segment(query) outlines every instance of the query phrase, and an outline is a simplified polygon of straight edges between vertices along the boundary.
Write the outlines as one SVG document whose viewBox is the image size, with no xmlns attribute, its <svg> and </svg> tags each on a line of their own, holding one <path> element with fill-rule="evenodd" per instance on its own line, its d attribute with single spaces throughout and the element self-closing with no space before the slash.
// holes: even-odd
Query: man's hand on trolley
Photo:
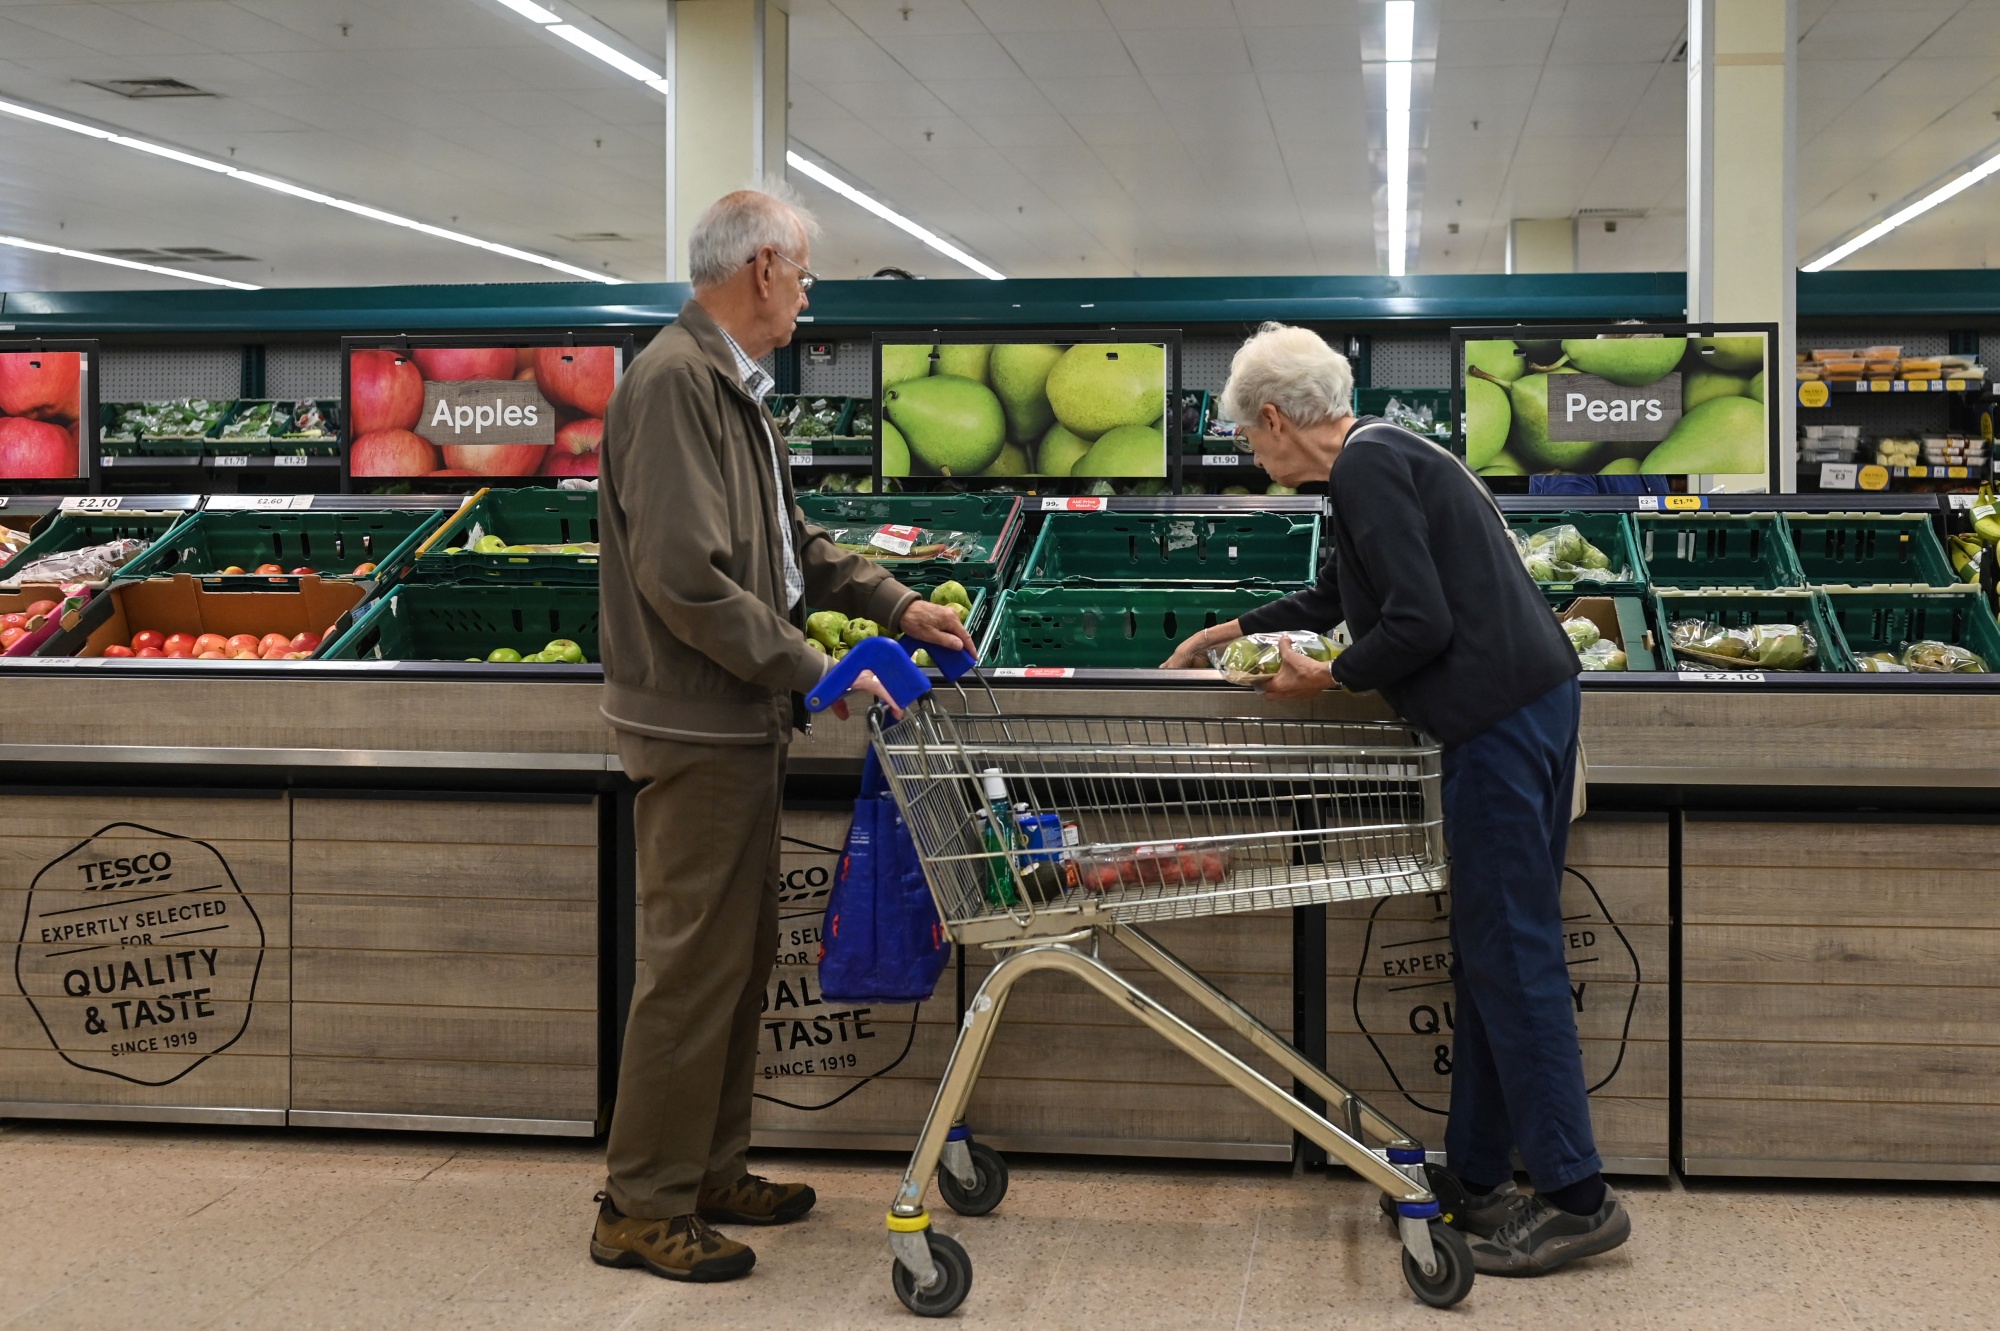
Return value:
<svg viewBox="0 0 2000 1331">
<path fill-rule="evenodd" d="M 950 607 L 918 599 L 905 610 L 898 624 L 900 632 L 934 645 L 958 649 L 976 655 L 975 645 L 964 624 Z"/>
<path fill-rule="evenodd" d="M 1308 700 L 1331 688 L 1339 687 L 1328 663 L 1314 660 L 1300 652 L 1289 639 L 1281 636 L 1278 645 L 1280 660 L 1279 672 L 1260 688 L 1266 697 L 1284 700 Z"/>
</svg>

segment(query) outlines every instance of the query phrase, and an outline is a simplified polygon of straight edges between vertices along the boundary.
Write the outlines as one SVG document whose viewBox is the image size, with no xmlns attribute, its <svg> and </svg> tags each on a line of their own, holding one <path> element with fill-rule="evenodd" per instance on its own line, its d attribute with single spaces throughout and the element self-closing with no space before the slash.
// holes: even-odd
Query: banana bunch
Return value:
<svg viewBox="0 0 2000 1331">
<path fill-rule="evenodd" d="M 1977 535 L 1967 534 L 1948 537 L 1947 552 L 1954 574 L 1967 582 L 1977 581 L 1979 572 L 1979 564 L 1985 549 L 1985 544 Z"/>
<path fill-rule="evenodd" d="M 1970 511 L 1974 532 L 1987 545 L 2000 544 L 2000 502 L 1996 499 L 1991 481 L 1982 486 Z"/>
</svg>

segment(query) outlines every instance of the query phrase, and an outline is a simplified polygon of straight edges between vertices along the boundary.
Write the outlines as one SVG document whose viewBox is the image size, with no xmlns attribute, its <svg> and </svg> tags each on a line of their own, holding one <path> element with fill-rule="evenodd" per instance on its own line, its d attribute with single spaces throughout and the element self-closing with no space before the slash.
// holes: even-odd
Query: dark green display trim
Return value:
<svg viewBox="0 0 2000 1331">
<path fill-rule="evenodd" d="M 1264 319 L 1336 324 L 1405 321 L 1440 325 L 1523 321 L 1680 320 L 1684 314 L 1685 275 L 1677 272 L 1583 274 L 1073 279 L 826 281 L 816 287 L 805 338 L 816 328 L 1121 325 L 1126 326 L 1246 325 Z M 57 335 L 400 333 L 658 326 L 671 320 L 690 293 L 686 284 L 501 283 L 476 285 L 277 289 L 261 291 L 0 292 L 0 332 Z M 1882 270 L 1798 275 L 1798 313 L 1802 319 L 2000 319 L 2000 270 Z"/>
</svg>

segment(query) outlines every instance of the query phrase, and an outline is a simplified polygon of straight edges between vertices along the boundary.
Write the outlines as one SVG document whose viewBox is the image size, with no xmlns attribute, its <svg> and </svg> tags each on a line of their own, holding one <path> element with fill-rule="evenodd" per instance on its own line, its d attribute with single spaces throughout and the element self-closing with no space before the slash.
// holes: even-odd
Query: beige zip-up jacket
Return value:
<svg viewBox="0 0 2000 1331">
<path fill-rule="evenodd" d="M 806 605 L 874 619 L 891 633 L 917 594 L 865 559 L 844 552 L 797 508 L 786 466 L 774 477 L 772 450 L 780 445 L 771 416 L 743 386 L 720 328 L 701 305 L 689 300 L 678 318 L 634 360 L 607 408 L 600 464 L 600 639 L 606 682 L 602 711 L 612 726 L 641 735 L 697 743 L 777 743 L 787 738 L 793 723 L 792 696 L 816 685 L 829 660 L 806 646 L 802 626 Z M 777 484 L 804 580 L 804 602 L 785 606 Z"/>
</svg>

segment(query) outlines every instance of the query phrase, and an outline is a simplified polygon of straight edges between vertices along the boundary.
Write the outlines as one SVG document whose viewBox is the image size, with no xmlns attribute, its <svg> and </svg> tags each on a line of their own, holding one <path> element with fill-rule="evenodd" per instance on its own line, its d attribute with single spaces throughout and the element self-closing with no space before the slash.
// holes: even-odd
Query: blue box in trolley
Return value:
<svg viewBox="0 0 2000 1331">
<path fill-rule="evenodd" d="M 960 1306 L 971 1286 L 971 1258 L 957 1241 L 935 1230 L 923 1201 L 934 1173 L 944 1201 L 961 1215 L 989 1213 L 1005 1196 L 1008 1175 L 1001 1155 L 972 1137 L 961 1121 L 1012 987 L 1033 972 L 1056 970 L 1094 989 L 1382 1191 L 1398 1219 L 1405 1279 L 1422 1302 L 1448 1308 L 1469 1293 L 1475 1275 L 1466 1239 L 1440 1217 L 1463 1200 L 1449 1174 L 1426 1166 L 1423 1146 L 1152 939 L 1145 923 L 1443 890 L 1447 876 L 1442 828 L 1440 746 L 1407 724 L 1296 719 L 1000 715 L 997 697 L 950 710 L 933 704 L 927 678 L 910 664 L 908 640 L 869 639 L 833 668 L 806 701 L 815 711 L 836 701 L 866 668 L 907 708 L 897 721 L 879 706 L 869 714 L 870 742 L 907 827 L 944 929 L 960 946 L 984 946 L 999 955 L 968 1007 L 944 1078 L 888 1215 L 893 1290 L 913 1313 L 942 1317 Z M 1323 1116 L 1125 979 L 1100 957 L 1099 939 L 1113 938 L 1329 1106 Z M 1015 827 L 1046 827 L 1051 819 L 1078 832 L 1051 862 L 1046 839 L 1014 835 Z M 955 681 L 973 666 L 966 654 L 930 648 L 944 676 Z"/>
</svg>

